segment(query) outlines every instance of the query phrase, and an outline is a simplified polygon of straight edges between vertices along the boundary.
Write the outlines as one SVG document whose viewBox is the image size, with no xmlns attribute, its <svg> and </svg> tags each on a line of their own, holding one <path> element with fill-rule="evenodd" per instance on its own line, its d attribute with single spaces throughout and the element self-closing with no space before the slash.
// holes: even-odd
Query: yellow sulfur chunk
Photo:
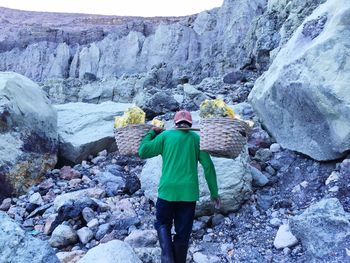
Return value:
<svg viewBox="0 0 350 263">
<path fill-rule="evenodd" d="M 116 116 L 115 118 L 114 127 L 116 128 L 120 128 L 126 126 L 126 122 L 124 117 L 120 116 Z"/>
<path fill-rule="evenodd" d="M 144 124 L 145 122 L 145 113 L 141 108 L 137 107 L 131 107 L 133 108 L 129 108 L 124 114 L 124 118 L 126 119 L 126 124 Z"/>
<path fill-rule="evenodd" d="M 226 117 L 235 118 L 235 114 L 233 110 L 229 107 L 226 104 L 222 99 L 216 99 L 214 100 L 205 100 L 200 106 L 200 117 L 205 118 L 213 118 Z"/>
<path fill-rule="evenodd" d="M 162 121 L 158 119 L 154 118 L 151 122 L 151 125 L 161 128 L 164 128 L 165 127 L 165 123 Z"/>
<path fill-rule="evenodd" d="M 144 124 L 145 122 L 145 113 L 141 108 L 137 107 L 131 107 L 133 108 L 129 108 L 126 112 L 125 111 L 123 116 L 116 116 L 115 119 L 114 126 L 115 128 L 119 128 L 124 127 L 130 124 Z"/>
</svg>

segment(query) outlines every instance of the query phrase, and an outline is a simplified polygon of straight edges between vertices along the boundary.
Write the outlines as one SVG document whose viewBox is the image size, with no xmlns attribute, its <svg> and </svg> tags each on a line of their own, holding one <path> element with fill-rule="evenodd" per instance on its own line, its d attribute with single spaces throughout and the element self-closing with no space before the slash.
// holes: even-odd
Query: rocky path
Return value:
<svg viewBox="0 0 350 263">
<path fill-rule="evenodd" d="M 76 262 L 90 250 L 94 252 L 86 255 L 80 262 L 93 262 L 92 254 L 104 253 L 102 244 L 120 249 L 130 258 L 138 258 L 143 262 L 159 262 L 160 251 L 153 225 L 155 210 L 154 203 L 145 197 L 138 177 L 141 173 L 144 161 L 138 158 L 122 157 L 115 153 L 102 152 L 73 167 L 68 166 L 53 170 L 46 174 L 46 180 L 30 189 L 27 194 L 17 198 L 5 199 L 0 208 L 23 227 L 31 235 L 47 241 L 54 249 L 61 262 Z M 290 219 L 304 211 L 306 207 L 325 197 L 337 197 L 342 203 L 345 210 L 349 212 L 349 197 L 347 193 L 350 160 L 346 159 L 341 163 L 333 163 L 321 164 L 281 148 L 276 143 L 266 148 L 256 148 L 257 141 L 252 140 L 250 144 L 250 152 L 255 152 L 251 164 L 258 168 L 253 178 L 254 193 L 239 211 L 225 215 L 217 213 L 213 215 L 195 218 L 188 262 L 305 262 L 307 255 L 303 240 L 299 240 L 291 234 L 289 226 Z M 131 247 L 130 251 L 122 246 Z M 125 241 L 119 243 L 111 240 Z"/>
</svg>

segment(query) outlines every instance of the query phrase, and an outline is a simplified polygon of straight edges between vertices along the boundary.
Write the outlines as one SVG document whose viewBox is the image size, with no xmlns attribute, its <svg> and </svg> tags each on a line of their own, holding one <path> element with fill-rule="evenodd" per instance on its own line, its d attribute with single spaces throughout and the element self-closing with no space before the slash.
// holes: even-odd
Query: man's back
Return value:
<svg viewBox="0 0 350 263">
<path fill-rule="evenodd" d="M 203 165 L 210 190 L 213 191 L 213 195 L 217 194 L 216 178 L 215 169 L 209 155 L 199 150 L 199 135 L 192 131 L 174 130 L 169 130 L 163 132 L 157 136 L 154 131 L 150 131 L 144 138 L 141 143 L 139 150 L 139 154 L 141 158 L 150 158 L 158 155 L 162 155 L 163 161 L 162 174 L 159 185 L 158 196 L 164 200 L 173 201 L 195 201 L 199 199 L 198 172 L 198 160 Z"/>
</svg>

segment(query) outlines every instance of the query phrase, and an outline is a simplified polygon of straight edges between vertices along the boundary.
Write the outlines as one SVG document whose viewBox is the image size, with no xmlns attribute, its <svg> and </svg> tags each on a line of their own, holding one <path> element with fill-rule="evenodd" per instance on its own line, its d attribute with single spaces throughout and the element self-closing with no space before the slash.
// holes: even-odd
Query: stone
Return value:
<svg viewBox="0 0 350 263">
<path fill-rule="evenodd" d="M 201 252 L 197 252 L 193 254 L 193 262 L 198 263 L 217 263 L 221 262 L 220 258 L 214 255 L 206 255 Z"/>
<path fill-rule="evenodd" d="M 137 230 L 137 229 L 133 231 L 124 239 L 124 242 L 128 243 L 130 246 L 134 248 L 149 247 L 155 246 L 158 240 L 157 233 L 155 230 Z"/>
<path fill-rule="evenodd" d="M 57 220 L 56 222 L 57 216 L 56 212 L 55 214 L 53 214 L 49 215 L 49 216 L 46 220 L 45 222 L 44 229 L 43 233 L 46 235 L 50 235 L 53 231 L 58 225 Z"/>
<path fill-rule="evenodd" d="M 87 227 L 84 227 L 82 228 L 78 230 L 77 229 L 77 234 L 81 243 L 85 245 L 86 244 L 92 239 L 94 235 L 92 231 Z"/>
<path fill-rule="evenodd" d="M 60 139 L 60 157 L 75 163 L 80 163 L 90 155 L 95 155 L 99 152 L 105 149 L 112 151 L 116 149 L 113 129 L 114 117 L 120 115 L 129 108 L 133 106 L 132 104 L 115 103 L 110 101 L 99 104 L 80 103 L 68 103 L 54 106 L 56 107 L 58 114 L 58 132 Z"/>
<path fill-rule="evenodd" d="M 329 177 L 327 179 L 325 183 L 325 185 L 328 185 L 333 182 L 333 183 L 338 181 L 339 179 L 339 173 L 335 171 L 333 171 Z"/>
<path fill-rule="evenodd" d="M 3 212 L 0 211 L 0 245 L 1 249 L 0 258 L 0 262 L 11 262 L 15 263 L 36 262 L 59 263 L 60 262 L 56 256 L 54 250 L 50 247 L 48 243 L 39 239 L 33 237 L 19 226 L 18 224 Z"/>
<path fill-rule="evenodd" d="M 269 181 L 267 177 L 258 169 L 252 166 L 250 166 L 252 177 L 253 180 L 252 181 L 253 186 L 262 187 L 266 185 Z"/>
<path fill-rule="evenodd" d="M 350 88 L 347 84 L 350 80 L 350 68 L 342 66 L 348 55 L 347 45 L 349 37 L 347 14 L 349 8 L 344 0 L 327 1 L 314 10 L 295 31 L 291 38 L 277 54 L 268 71 L 258 78 L 252 91 L 249 96 L 249 100 L 252 104 L 265 127 L 282 147 L 305 154 L 316 160 L 323 161 L 337 159 L 345 155 L 350 148 L 350 143 L 348 139 L 350 135 L 350 124 L 347 117 L 350 112 L 348 105 L 350 101 Z M 303 31 L 311 22 L 326 16 L 327 22 L 324 27 L 319 27 L 318 36 L 304 36 Z M 335 75 L 343 81 L 338 82 Z"/>
<path fill-rule="evenodd" d="M 75 263 L 81 259 L 85 253 L 84 251 L 80 250 L 74 250 L 76 251 L 64 252 L 58 252 L 56 255 L 61 263 Z"/>
<path fill-rule="evenodd" d="M 105 235 L 109 233 L 112 227 L 111 226 L 109 223 L 104 223 L 106 224 L 101 224 L 98 228 L 98 229 L 95 235 L 96 240 L 101 240 Z"/>
<path fill-rule="evenodd" d="M 103 197 L 104 193 L 105 193 L 103 189 L 97 188 L 87 188 L 89 189 L 85 189 L 71 192 L 60 195 L 55 198 L 54 203 L 54 207 L 56 211 L 58 211 L 60 207 L 69 202 L 81 199 L 84 197 L 95 198 L 99 199 L 99 198 Z"/>
<path fill-rule="evenodd" d="M 70 226 L 64 225 L 60 225 L 56 227 L 52 233 L 51 237 L 49 240 L 49 242 L 52 247 L 59 248 L 63 248 L 76 243 L 78 241 L 78 237 L 76 233 Z"/>
<path fill-rule="evenodd" d="M 297 238 L 290 232 L 289 225 L 287 224 L 283 225 L 281 225 L 278 230 L 274 241 L 274 246 L 278 249 L 282 249 L 287 247 L 291 247 L 297 244 L 298 242 Z"/>
<path fill-rule="evenodd" d="M 277 143 L 274 143 L 270 145 L 270 151 L 273 153 L 277 152 L 281 150 L 281 146 Z"/>
<path fill-rule="evenodd" d="M 11 206 L 11 198 L 7 198 L 3 200 L 1 205 L 0 206 L 0 210 L 5 211 L 9 210 L 9 209 Z"/>
<path fill-rule="evenodd" d="M 221 224 L 225 221 L 225 217 L 224 216 L 220 214 L 217 214 L 213 216 L 211 220 L 212 226 L 214 227 Z"/>
<path fill-rule="evenodd" d="M 39 205 L 37 206 L 43 205 L 44 202 L 40 194 L 40 193 L 37 192 L 30 196 L 29 201 L 32 204 Z"/>
<path fill-rule="evenodd" d="M 66 180 L 70 180 L 83 177 L 79 174 L 81 173 L 76 170 L 72 168 L 69 166 L 63 166 L 60 170 L 59 174 L 62 179 Z"/>
<path fill-rule="evenodd" d="M 239 81 L 242 82 L 246 82 L 247 80 L 243 73 L 239 71 L 234 71 L 227 74 L 223 77 L 223 82 L 229 84 L 237 84 L 235 83 Z"/>
<path fill-rule="evenodd" d="M 321 259 L 325 261 L 327 260 L 336 259 L 340 262 L 346 262 L 349 258 L 344 253 L 345 249 L 350 246 L 350 214 L 345 212 L 339 200 L 335 198 L 326 198 L 314 204 L 313 204 L 302 213 L 291 218 L 290 221 L 291 232 L 299 239 L 309 255 L 311 261 L 315 262 Z"/>
<path fill-rule="evenodd" d="M 93 210 L 89 207 L 85 207 L 82 211 L 82 215 L 84 220 L 85 220 L 86 223 L 90 222 L 91 220 L 95 218 L 95 214 Z"/>
<path fill-rule="evenodd" d="M 92 263 L 99 262 L 103 258 L 103 263 L 141 263 L 140 259 L 136 255 L 130 246 L 126 243 L 122 241 L 118 240 L 113 240 L 103 244 L 99 244 L 99 245 L 89 250 L 83 258 L 78 261 L 78 263 Z"/>
<path fill-rule="evenodd" d="M 57 159 L 58 144 L 57 123 L 57 113 L 44 93 L 36 83 L 21 75 L 11 72 L 0 72 L 0 117 L 1 121 L 0 128 L 0 183 L 2 186 L 0 190 L 0 202 L 5 198 L 13 194 L 23 194 L 31 186 L 40 182 L 47 171 L 55 166 Z"/>
</svg>

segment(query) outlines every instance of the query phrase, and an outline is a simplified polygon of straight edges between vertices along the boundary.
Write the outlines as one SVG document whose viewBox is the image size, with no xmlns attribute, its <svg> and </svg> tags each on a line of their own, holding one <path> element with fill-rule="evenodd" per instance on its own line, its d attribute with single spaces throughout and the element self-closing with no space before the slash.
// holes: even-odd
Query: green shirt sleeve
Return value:
<svg viewBox="0 0 350 263">
<path fill-rule="evenodd" d="M 139 156 L 144 159 L 154 157 L 162 153 L 163 149 L 163 138 L 162 134 L 156 135 L 155 131 L 151 130 L 142 138 L 138 151 Z"/>
<path fill-rule="evenodd" d="M 205 178 L 209 188 L 210 193 L 212 198 L 215 198 L 219 196 L 218 191 L 217 181 L 215 168 L 213 163 L 208 153 L 204 151 L 200 151 L 199 160 L 204 170 L 204 172 Z"/>
</svg>

